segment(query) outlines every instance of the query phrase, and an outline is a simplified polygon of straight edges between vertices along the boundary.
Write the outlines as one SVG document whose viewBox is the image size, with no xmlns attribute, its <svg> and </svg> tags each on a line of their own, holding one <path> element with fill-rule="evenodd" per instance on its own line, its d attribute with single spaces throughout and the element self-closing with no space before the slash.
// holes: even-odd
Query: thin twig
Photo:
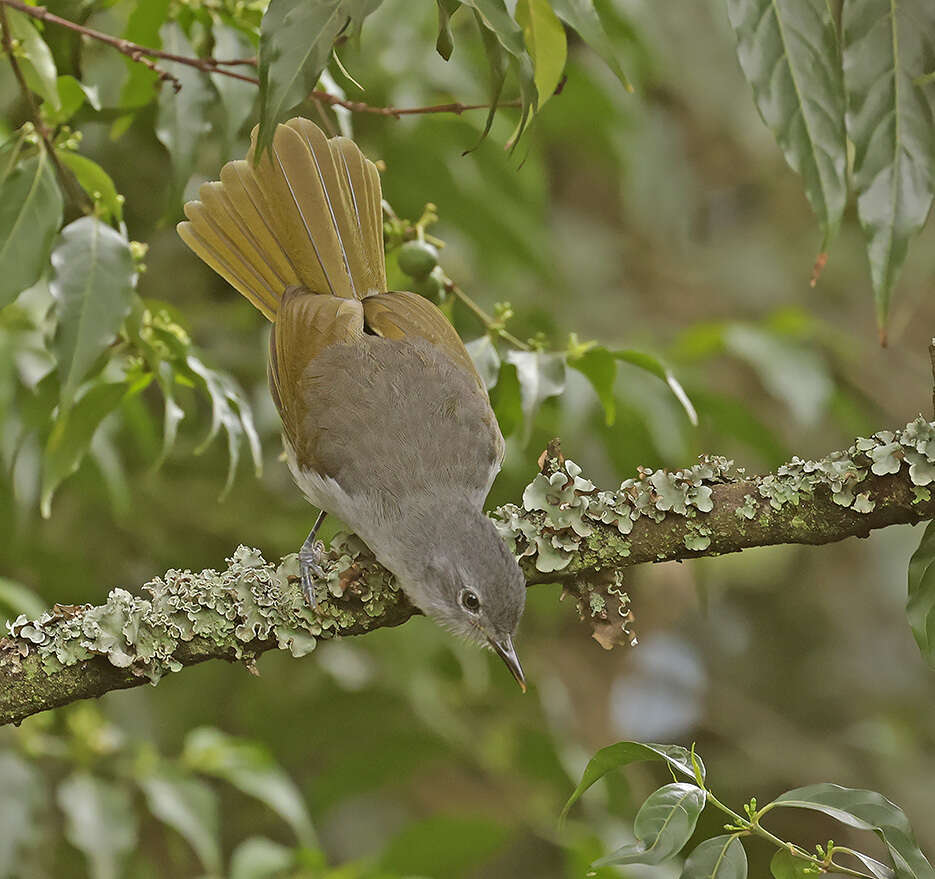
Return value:
<svg viewBox="0 0 935 879">
<path fill-rule="evenodd" d="M 257 66 L 256 58 L 244 58 L 224 60 L 210 57 L 195 58 L 151 48 L 86 27 L 52 13 L 42 6 L 30 6 L 20 0 L 0 0 L 0 6 L 8 6 L 36 19 L 66 28 L 86 37 L 109 45 L 135 62 L 143 64 L 158 74 L 162 80 L 171 82 L 177 92 L 181 86 L 177 78 L 154 63 L 151 59 L 159 59 L 193 67 L 205 73 L 214 73 L 254 84 L 260 83 L 257 77 L 227 69 L 236 66 Z M 399 118 L 403 116 L 449 113 L 459 115 L 467 111 L 489 109 L 490 104 L 468 104 L 457 102 L 407 108 L 376 106 L 357 101 L 347 100 L 320 90 L 314 90 L 309 93 L 309 98 L 330 106 L 340 106 L 352 112 Z M 521 107 L 519 99 L 498 104 L 499 107 Z"/>
<path fill-rule="evenodd" d="M 489 331 L 496 333 L 513 346 L 524 351 L 531 351 L 531 347 L 504 329 L 501 322 L 492 317 L 455 283 L 450 281 L 445 284 L 445 290 L 460 299 L 484 324 Z"/>
</svg>

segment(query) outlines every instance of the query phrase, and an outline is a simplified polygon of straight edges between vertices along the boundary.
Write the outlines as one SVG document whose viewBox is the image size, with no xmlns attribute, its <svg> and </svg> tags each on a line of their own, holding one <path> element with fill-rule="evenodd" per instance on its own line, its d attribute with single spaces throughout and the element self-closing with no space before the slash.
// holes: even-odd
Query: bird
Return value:
<svg viewBox="0 0 935 879">
<path fill-rule="evenodd" d="M 525 577 L 483 507 L 503 459 L 505 444 L 484 385 L 459 335 L 435 304 L 414 292 L 387 290 L 380 172 L 352 140 L 339 136 L 329 138 L 312 122 L 299 116 L 276 126 L 269 149 L 258 150 L 256 127 L 245 159 L 225 163 L 217 180 L 203 184 L 176 229 L 186 245 L 272 322 L 267 358 L 270 393 L 281 418 L 285 456 L 295 484 L 320 513 L 298 555 L 303 593 L 313 609 L 323 547 L 316 534 L 326 515 L 334 515 L 362 539 L 416 608 L 458 637 L 496 651 L 525 693 L 525 677 L 513 641 L 525 604 Z"/>
</svg>

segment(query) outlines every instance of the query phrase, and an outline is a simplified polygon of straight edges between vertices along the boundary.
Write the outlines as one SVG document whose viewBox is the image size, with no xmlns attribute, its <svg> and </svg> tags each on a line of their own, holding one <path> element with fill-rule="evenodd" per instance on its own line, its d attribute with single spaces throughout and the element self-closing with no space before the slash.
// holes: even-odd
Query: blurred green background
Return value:
<svg viewBox="0 0 935 879">
<path fill-rule="evenodd" d="M 907 561 L 920 533 L 900 526 L 833 546 L 751 550 L 737 556 L 633 569 L 628 576 L 641 645 L 605 653 L 552 586 L 532 589 L 518 644 L 532 687 L 523 697 L 495 659 L 459 645 L 425 620 L 320 647 L 304 661 L 267 654 L 256 678 L 240 667 L 214 661 L 145 687 L 40 716 L 0 734 L 0 877 L 319 876 L 329 864 L 337 876 L 580 877 L 591 859 L 630 839 L 632 818 L 642 799 L 665 779 L 661 768 L 635 768 L 594 788 L 561 830 L 556 815 L 593 750 L 622 738 L 698 745 L 718 797 L 734 806 L 819 780 L 878 790 L 905 808 L 924 851 L 935 852 L 935 680 L 918 655 L 904 616 Z M 725 454 L 753 472 L 848 445 L 853 436 L 930 415 L 932 379 L 927 346 L 935 328 L 935 229 L 914 244 L 893 304 L 889 348 L 878 347 L 866 257 L 852 205 L 817 288 L 808 283 L 821 238 L 801 188 L 760 119 L 740 71 L 722 0 L 674 3 L 616 0 L 602 5 L 608 30 L 637 92 L 629 96 L 597 55 L 573 39 L 565 89 L 549 102 L 513 156 L 504 151 L 516 111 L 501 111 L 488 138 L 474 152 L 484 113 L 392 119 L 358 114 L 348 121 L 365 153 L 386 163 L 384 194 L 399 214 L 416 220 L 427 201 L 438 205 L 443 268 L 484 307 L 509 299 L 517 313 L 509 328 L 522 338 L 541 332 L 561 347 L 571 331 L 611 347 L 639 347 L 666 356 L 695 404 L 701 425 L 694 429 L 661 381 L 632 367 L 620 368 L 615 425 L 609 427 L 590 385 L 571 369 L 565 393 L 542 408 L 527 445 L 514 436 L 489 504 L 517 500 L 552 435 L 598 486 L 614 487 L 638 466 L 684 466 L 702 452 Z M 263 444 L 265 474 L 258 480 L 244 461 L 227 500 L 218 503 L 228 461 L 222 440 L 194 458 L 210 416 L 205 405 L 188 405 L 179 445 L 159 471 L 151 472 L 161 441 L 161 399 L 151 388 L 106 433 L 123 462 L 123 475 L 87 461 L 56 495 L 51 520 L 40 519 L 28 469 L 0 479 L 0 616 L 12 617 L 29 602 L 12 584 L 31 590 L 36 604 L 99 602 L 115 584 L 132 589 L 168 568 L 220 567 L 239 542 L 260 547 L 270 560 L 298 549 L 314 518 L 279 459 L 278 420 L 265 388 L 266 321 L 186 250 L 173 229 L 179 215 L 168 154 L 155 137 L 152 104 L 115 141 L 106 112 L 79 119 L 83 151 L 106 167 L 125 196 L 129 237 L 150 244 L 139 293 L 176 308 L 208 363 L 234 374 L 251 400 Z M 387 0 L 340 58 L 365 91 L 343 80 L 348 95 L 378 105 L 408 106 L 485 98 L 483 48 L 468 19 L 455 21 L 456 49 L 449 64 L 434 54 L 435 4 Z M 96 44 L 85 50 L 83 80 L 98 84 L 103 107 L 116 105 L 128 70 L 124 58 Z M 236 136 L 207 136 L 188 193 L 245 150 L 249 121 Z M 853 838 L 813 814 L 771 816 L 777 831 L 806 843 Z M 11 129 L 26 113 L 6 63 L 0 65 L 0 104 Z M 96 11 L 87 24 L 120 35 L 133 3 Z M 679 871 L 668 866 L 604 871 L 606 876 L 670 877 Z M 454 319 L 466 340 L 484 332 L 469 312 L 455 309 Z M 750 844 L 751 876 L 765 876 L 770 849 Z M 69 53 L 68 35 L 48 27 L 46 37 L 58 58 Z M 91 837 L 104 841 L 95 861 L 81 856 Z M 713 835 L 721 819 L 705 813 L 698 832 Z"/>
</svg>

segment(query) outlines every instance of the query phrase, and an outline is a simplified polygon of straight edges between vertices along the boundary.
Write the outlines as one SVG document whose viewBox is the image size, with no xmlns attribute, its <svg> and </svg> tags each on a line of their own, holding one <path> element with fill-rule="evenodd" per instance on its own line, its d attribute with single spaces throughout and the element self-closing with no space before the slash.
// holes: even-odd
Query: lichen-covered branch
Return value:
<svg viewBox="0 0 935 879">
<path fill-rule="evenodd" d="M 749 476 L 723 458 L 703 457 L 697 465 L 680 471 L 644 470 L 614 491 L 598 490 L 555 446 L 543 460 L 542 471 L 526 488 L 520 505 L 507 505 L 494 513 L 498 527 L 521 561 L 529 583 L 563 581 L 604 646 L 633 641 L 630 601 L 622 587 L 621 571 L 633 564 L 729 553 L 752 547 L 787 543 L 820 544 L 868 534 L 872 529 L 935 518 L 935 504 L 929 487 L 935 480 L 935 425 L 919 418 L 898 432 L 880 431 L 818 461 L 793 460 L 767 476 Z M 212 658 L 242 661 L 251 669 L 256 656 L 271 648 L 287 649 L 297 657 L 312 651 L 318 639 L 355 634 L 402 623 L 415 612 L 393 580 L 355 536 L 337 537 L 328 552 L 318 611 L 308 609 L 299 588 L 294 555 L 277 564 L 266 563 L 257 550 L 239 547 L 223 571 L 171 571 L 143 586 L 140 596 L 115 588 L 101 606 L 56 606 L 37 620 L 17 619 L 0 645 L 0 724 L 18 722 L 34 713 L 113 690 L 157 682 L 164 674 Z"/>
</svg>

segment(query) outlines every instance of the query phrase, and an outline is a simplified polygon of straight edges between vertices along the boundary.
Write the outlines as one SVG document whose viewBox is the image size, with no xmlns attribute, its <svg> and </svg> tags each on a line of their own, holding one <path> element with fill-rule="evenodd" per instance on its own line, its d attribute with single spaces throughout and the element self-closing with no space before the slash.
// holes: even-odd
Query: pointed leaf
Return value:
<svg viewBox="0 0 935 879">
<path fill-rule="evenodd" d="M 521 390 L 516 367 L 512 364 L 504 361 L 501 365 L 498 381 L 490 393 L 491 402 L 503 437 L 508 437 L 515 433 L 522 423 L 522 405 Z"/>
<path fill-rule="evenodd" d="M 561 394 L 565 385 L 566 354 L 562 353 L 549 353 L 541 351 L 526 351 L 510 350 L 505 358 L 516 367 L 519 382 L 524 422 L 524 442 L 528 442 L 534 423 L 535 417 L 541 405 L 546 399 Z"/>
<path fill-rule="evenodd" d="M 16 54 L 23 74 L 30 89 L 38 94 L 55 110 L 59 110 L 61 106 L 57 83 L 57 71 L 52 54 L 30 17 L 9 8 L 7 14 L 12 36 L 20 44 Z"/>
<path fill-rule="evenodd" d="M 438 34 L 436 42 L 436 51 L 446 61 L 450 59 L 454 46 L 453 35 L 450 22 L 452 16 L 461 6 L 461 0 L 436 0 L 438 9 Z"/>
<path fill-rule="evenodd" d="M 847 110 L 846 120 L 848 136 L 855 146 L 853 181 L 857 196 L 858 215 L 865 235 L 876 302 L 877 318 L 881 331 L 885 329 L 891 293 L 907 253 L 909 242 L 925 222 L 935 193 L 935 122 L 931 103 L 914 79 L 935 68 L 935 4 L 924 0 L 848 0 L 843 11 L 843 57 Z"/>
<path fill-rule="evenodd" d="M 86 454 L 96 431 L 103 419 L 117 408 L 129 390 L 128 382 L 95 384 L 70 408 L 61 413 L 53 426 L 43 457 L 42 468 L 41 514 L 45 519 L 50 516 L 52 498 L 60 483 L 75 471 Z"/>
<path fill-rule="evenodd" d="M 11 302 L 19 293 L 33 285 L 47 266 L 53 240 L 62 221 L 63 201 L 50 160 L 44 151 L 13 169 L 0 184 L 0 308 Z"/>
<path fill-rule="evenodd" d="M 292 849 L 262 837 L 251 837 L 239 844 L 232 854 L 229 875 L 230 879 L 280 879 L 290 867 L 294 866 L 296 858 Z"/>
<path fill-rule="evenodd" d="M 319 77 L 330 57 L 334 41 L 349 22 L 349 14 L 343 0 L 271 0 L 262 19 L 259 58 L 260 98 L 260 128 L 258 138 L 258 155 L 270 145 L 276 124 L 287 118 L 289 114 L 315 87 Z"/>
<path fill-rule="evenodd" d="M 65 835 L 67 840 L 84 854 L 88 861 L 92 879 L 118 879 L 122 874 L 122 863 L 137 843 L 137 820 L 129 793 L 121 787 L 80 770 L 60 784 L 58 791 L 58 802 L 65 816 Z"/>
<path fill-rule="evenodd" d="M 728 0 L 728 14 L 736 35 L 740 64 L 753 89 L 756 105 L 766 124 L 774 134 L 788 164 L 802 175 L 806 194 L 823 230 L 823 251 L 827 248 L 838 231 L 846 200 L 846 147 L 844 125 L 844 88 L 837 45 L 836 25 L 827 0 Z"/>
<path fill-rule="evenodd" d="M 695 779 L 691 752 L 681 746 L 624 741 L 604 748 L 597 752 L 587 764 L 581 780 L 563 808 L 560 817 L 564 819 L 571 807 L 585 791 L 610 771 L 638 762 L 655 761 L 664 761 L 674 770 L 690 778 Z M 704 767 L 700 757 L 695 754 L 702 780 L 704 780 Z"/>
<path fill-rule="evenodd" d="M 538 98 L 536 110 L 541 109 L 544 104 L 553 94 L 558 86 L 564 71 L 567 55 L 567 43 L 564 27 L 553 11 L 547 0 L 519 0 L 516 10 L 516 20 L 522 28 L 527 49 L 533 61 L 535 82 Z"/>
<path fill-rule="evenodd" d="M 927 526 L 917 549 L 910 560 L 909 569 L 909 595 L 906 611 L 913 634 L 921 652 L 929 665 L 935 668 L 935 564 L 935 521 L 931 521 Z"/>
<path fill-rule="evenodd" d="M 552 8 L 558 17 L 576 31 L 583 40 L 604 60 L 627 90 L 632 92 L 633 88 L 617 59 L 615 50 L 604 29 L 593 0 L 552 0 Z"/>
<path fill-rule="evenodd" d="M 658 358 L 648 353 L 630 349 L 621 349 L 613 352 L 614 358 L 629 363 L 655 375 L 665 382 L 684 410 L 693 426 L 698 426 L 698 416 L 692 403 L 683 388 L 670 369 L 663 364 Z"/>
<path fill-rule="evenodd" d="M 223 779 L 242 791 L 266 804 L 290 825 L 300 843 L 311 847 L 315 846 L 315 834 L 306 807 L 299 790 L 266 750 L 256 743 L 239 740 L 213 728 L 203 727 L 191 731 L 186 738 L 182 760 L 188 768 Z"/>
<path fill-rule="evenodd" d="M 88 216 L 69 224 L 62 232 L 51 259 L 55 272 L 50 288 L 57 302 L 59 327 L 54 346 L 62 382 L 62 398 L 67 406 L 77 388 L 99 356 L 114 339 L 131 307 L 134 293 L 135 271 L 128 243 L 119 233 L 96 218 Z"/>
<path fill-rule="evenodd" d="M 211 73 L 210 78 L 220 97 L 225 113 L 225 124 L 227 143 L 234 140 L 252 113 L 256 98 L 256 87 L 252 83 L 216 73 Z M 253 46 L 245 36 L 236 29 L 220 22 L 215 22 L 213 28 L 215 57 L 225 59 L 248 57 L 254 54 Z"/>
<path fill-rule="evenodd" d="M 55 110 L 44 107 L 43 113 L 49 125 L 59 125 L 68 121 L 86 101 L 97 111 L 101 108 L 97 86 L 87 86 L 70 74 L 57 76 L 57 89 L 59 97 L 59 108 Z"/>
<path fill-rule="evenodd" d="M 666 785 L 650 795 L 640 808 L 634 821 L 634 834 L 637 839 L 635 843 L 624 845 L 611 854 L 594 862 L 594 867 L 628 864 L 659 864 L 673 857 L 683 848 L 693 833 L 699 816 L 705 805 L 706 795 L 704 790 L 691 783 L 679 782 Z"/>
<path fill-rule="evenodd" d="M 917 845 L 907 818 L 901 809 L 880 794 L 872 791 L 846 788 L 834 784 L 822 783 L 789 791 L 772 801 L 778 806 L 802 808 L 821 812 L 848 826 L 876 832 L 886 845 L 893 860 L 897 879 L 935 879 L 935 871 Z"/>
<path fill-rule="evenodd" d="M 680 879 L 746 879 L 748 872 L 748 863 L 743 845 L 735 835 L 722 835 L 704 841 L 697 846 L 686 860 Z"/>
<path fill-rule="evenodd" d="M 587 377 L 595 391 L 604 409 L 606 423 L 609 427 L 614 423 L 616 412 L 616 402 L 614 394 L 614 385 L 617 369 L 617 360 L 613 353 L 601 346 L 595 346 L 590 348 L 578 357 L 569 358 L 569 365 L 581 372 Z"/>
<path fill-rule="evenodd" d="M 505 81 L 508 64 L 506 52 L 492 31 L 484 25 L 482 17 L 474 10 L 474 17 L 477 22 L 488 64 L 488 98 L 489 108 L 480 138 L 473 149 L 485 139 L 492 125 Z"/>
<path fill-rule="evenodd" d="M 221 873 L 221 853 L 220 849 L 218 799 L 211 787 L 196 778 L 186 776 L 176 771 L 162 769 L 140 780 L 140 785 L 145 795 L 150 813 L 180 834 L 192 846 L 206 872 L 212 874 Z"/>
<path fill-rule="evenodd" d="M 193 171 L 203 137 L 210 129 L 208 118 L 217 99 L 206 74 L 190 66 L 174 62 L 161 62 L 167 71 L 177 78 L 182 87 L 178 93 L 169 83 L 163 83 L 160 89 L 155 129 L 156 136 L 169 152 L 173 170 L 173 185 L 170 190 L 169 209 L 173 214 Z M 171 53 L 190 57 L 196 54 L 178 23 L 170 22 L 162 27 L 160 34 L 164 49 Z"/>
<path fill-rule="evenodd" d="M 74 173 L 79 184 L 96 205 L 101 218 L 107 221 L 116 220 L 119 224 L 123 218 L 123 198 L 119 194 L 112 179 L 102 167 L 92 160 L 68 150 L 63 150 L 58 153 L 60 161 Z"/>
</svg>

